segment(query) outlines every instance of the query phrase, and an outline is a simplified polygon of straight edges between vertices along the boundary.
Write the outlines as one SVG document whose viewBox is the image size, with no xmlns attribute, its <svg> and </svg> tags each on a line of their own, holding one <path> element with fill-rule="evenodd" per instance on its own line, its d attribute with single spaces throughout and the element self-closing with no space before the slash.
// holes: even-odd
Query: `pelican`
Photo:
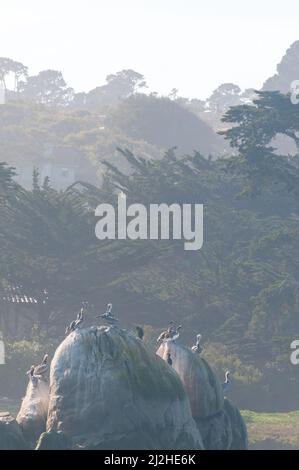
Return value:
<svg viewBox="0 0 299 470">
<path fill-rule="evenodd" d="M 84 308 L 82 307 L 77 315 L 76 320 L 73 320 L 70 324 L 66 329 L 65 331 L 65 335 L 67 335 L 72 332 L 76 330 L 83 321 Z"/>
<path fill-rule="evenodd" d="M 112 303 L 108 303 L 107 305 L 106 314 L 112 314 Z"/>
<path fill-rule="evenodd" d="M 165 341 L 168 337 L 169 339 L 169 329 L 168 329 L 164 331 L 159 335 L 159 337 L 157 339 L 157 343 L 159 343 L 161 341 Z"/>
<path fill-rule="evenodd" d="M 42 379 L 42 376 L 38 375 L 35 374 L 35 367 L 33 364 L 28 372 L 27 370 L 27 375 L 28 375 L 31 382 L 34 388 L 35 387 L 36 387 L 38 383 L 38 380 Z"/>
<path fill-rule="evenodd" d="M 201 334 L 197 334 L 196 337 L 196 344 L 192 346 L 191 351 L 200 355 L 203 350 L 203 348 L 200 344 L 202 337 L 202 335 Z"/>
<path fill-rule="evenodd" d="M 37 376 L 43 376 L 47 373 L 49 369 L 48 360 L 48 354 L 45 354 L 45 355 L 42 362 L 38 365 L 34 367 L 34 375 Z"/>
<path fill-rule="evenodd" d="M 173 334 L 171 338 L 171 341 L 175 341 L 179 336 L 180 334 L 179 332 L 182 327 L 182 325 L 180 325 L 174 329 Z"/>
<path fill-rule="evenodd" d="M 75 328 L 76 328 L 82 323 L 83 319 L 84 310 L 85 309 L 81 308 L 80 312 L 79 312 L 75 321 Z"/>
<path fill-rule="evenodd" d="M 225 373 L 225 380 L 223 384 L 222 382 L 222 386 L 223 392 L 226 392 L 229 386 L 230 382 L 229 378 L 230 374 L 229 370 L 228 372 L 227 370 Z"/>
<path fill-rule="evenodd" d="M 65 331 L 65 335 L 67 335 L 73 331 L 75 330 L 76 320 L 74 320 L 70 323 L 69 327 L 68 325 Z"/>
<path fill-rule="evenodd" d="M 115 315 L 112 314 L 112 303 L 108 303 L 106 310 L 106 312 L 102 314 L 97 315 L 96 318 L 101 318 L 105 320 L 107 322 L 111 324 L 115 324 L 119 320 L 113 316 Z"/>
<path fill-rule="evenodd" d="M 26 375 L 31 376 L 33 376 L 34 372 L 34 370 L 35 366 L 33 364 L 28 371 L 27 370 Z"/>
<path fill-rule="evenodd" d="M 142 327 L 138 326 L 136 326 L 135 329 L 137 333 L 138 338 L 142 340 L 144 336 L 144 331 Z"/>
<path fill-rule="evenodd" d="M 170 323 L 168 328 L 160 334 L 157 340 L 157 344 L 158 343 L 161 341 L 165 342 L 168 341 L 175 341 L 179 336 L 179 331 L 182 327 L 182 325 L 178 325 L 180 326 L 176 327 L 173 321 Z"/>
</svg>

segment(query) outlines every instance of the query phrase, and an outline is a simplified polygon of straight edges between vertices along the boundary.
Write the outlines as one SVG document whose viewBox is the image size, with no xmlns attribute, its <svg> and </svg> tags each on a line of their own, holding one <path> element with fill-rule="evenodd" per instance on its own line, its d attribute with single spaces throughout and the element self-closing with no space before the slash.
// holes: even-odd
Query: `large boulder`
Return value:
<svg viewBox="0 0 299 470">
<path fill-rule="evenodd" d="M 210 450 L 228 450 L 247 449 L 248 444 L 247 439 L 247 432 L 245 423 L 238 409 L 226 399 L 224 399 L 222 387 L 218 379 L 207 362 L 189 349 L 174 341 L 165 341 L 160 345 L 157 354 L 167 361 L 168 352 L 172 360 L 172 366 L 176 371 L 180 377 L 187 393 L 191 404 L 192 414 L 202 438 L 205 449 Z"/>
<path fill-rule="evenodd" d="M 233 433 L 230 419 L 223 409 L 215 415 L 210 417 L 199 419 L 195 419 L 197 425 L 202 437 L 205 449 L 208 450 L 228 450 L 231 448 L 233 441 Z"/>
<path fill-rule="evenodd" d="M 244 420 L 236 406 L 232 404 L 229 400 L 225 398 L 223 410 L 222 410 L 214 416 L 208 418 L 195 420 L 202 437 L 205 449 L 210 450 L 244 450 L 248 448 L 248 441 L 246 425 Z"/>
<path fill-rule="evenodd" d="M 24 439 L 21 428 L 16 421 L 10 414 L 11 413 L 5 412 L 7 413 L 0 413 L 0 450 L 29 450 L 29 445 Z"/>
<path fill-rule="evenodd" d="M 72 450 L 72 444 L 71 439 L 62 432 L 53 430 L 51 431 L 42 433 L 37 443 L 36 450 Z"/>
<path fill-rule="evenodd" d="M 226 414 L 229 418 L 231 424 L 232 434 L 232 442 L 229 449 L 232 450 L 244 450 L 248 448 L 248 438 L 246 424 L 237 407 L 231 403 L 228 399 L 224 399 L 224 410 Z"/>
<path fill-rule="evenodd" d="M 37 383 L 35 385 L 30 379 L 29 381 L 26 394 L 22 401 L 21 407 L 16 419 L 22 430 L 26 440 L 32 444 L 35 444 L 41 433 L 46 430 L 46 424 L 49 400 L 49 385 L 47 381 L 38 379 Z"/>
<path fill-rule="evenodd" d="M 207 362 L 194 353 L 188 348 L 174 341 L 167 341 L 162 343 L 158 349 L 157 354 L 166 361 L 168 352 L 172 360 L 172 367 L 179 375 L 189 398 L 191 406 L 192 414 L 195 419 L 200 418 L 204 418 L 216 415 L 223 407 L 224 400 L 221 384 Z"/>
<path fill-rule="evenodd" d="M 72 332 L 62 343 L 57 350 L 51 364 L 50 377 L 50 399 L 47 426 L 47 431 L 62 431 L 71 438 L 76 448 L 99 449 L 203 449 L 202 439 L 192 416 L 189 402 L 182 383 L 175 371 L 146 347 L 142 341 L 125 331 L 114 327 L 92 327 Z"/>
</svg>

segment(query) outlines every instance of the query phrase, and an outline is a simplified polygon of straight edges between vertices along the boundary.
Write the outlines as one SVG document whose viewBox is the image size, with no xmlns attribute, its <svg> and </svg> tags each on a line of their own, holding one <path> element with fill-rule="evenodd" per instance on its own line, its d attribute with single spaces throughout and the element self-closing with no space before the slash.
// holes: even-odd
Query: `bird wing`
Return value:
<svg viewBox="0 0 299 470">
<path fill-rule="evenodd" d="M 34 375 L 41 375 L 45 374 L 48 370 L 48 368 L 49 368 L 47 364 L 41 364 L 36 367 L 35 367 L 34 371 Z"/>
<path fill-rule="evenodd" d="M 95 317 L 97 318 L 102 318 L 107 316 L 107 314 L 105 313 L 101 314 L 100 314 Z"/>
<path fill-rule="evenodd" d="M 172 337 L 167 340 L 171 341 L 169 340 L 174 341 L 180 336 L 178 332 L 177 334 L 173 335 Z"/>
<path fill-rule="evenodd" d="M 164 330 L 159 336 L 157 340 L 157 342 L 159 342 L 165 338 L 166 333 Z"/>
</svg>

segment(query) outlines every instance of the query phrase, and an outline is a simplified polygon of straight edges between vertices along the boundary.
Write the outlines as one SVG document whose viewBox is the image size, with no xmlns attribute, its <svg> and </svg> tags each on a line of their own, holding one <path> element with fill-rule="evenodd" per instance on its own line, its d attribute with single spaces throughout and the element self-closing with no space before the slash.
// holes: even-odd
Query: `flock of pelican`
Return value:
<svg viewBox="0 0 299 470">
<path fill-rule="evenodd" d="M 27 373 L 33 385 L 36 386 L 39 380 L 47 381 L 46 376 L 49 370 L 48 359 L 48 354 L 46 354 L 40 364 L 36 366 L 33 364 Z M 172 320 L 167 329 L 162 332 L 157 339 L 157 343 L 163 342 L 176 341 L 179 337 L 182 325 L 176 326 Z M 112 303 L 108 303 L 107 307 L 105 312 L 96 316 L 96 318 L 100 318 L 109 324 L 114 325 L 119 321 L 112 312 Z M 80 327 L 84 319 L 84 308 L 82 307 L 77 316 L 66 329 L 65 334 L 68 335 Z M 199 355 L 203 352 L 203 348 L 200 343 L 202 339 L 202 334 L 196 334 L 196 343 L 191 348 L 192 352 Z M 227 371 L 225 373 L 225 381 L 221 384 L 224 393 L 226 392 L 230 383 L 229 377 L 231 372 Z M 139 339 L 142 340 L 144 336 L 144 329 L 140 326 L 135 326 L 136 332 Z M 167 352 L 167 357 L 166 361 L 170 367 L 173 363 L 170 352 Z"/>
</svg>

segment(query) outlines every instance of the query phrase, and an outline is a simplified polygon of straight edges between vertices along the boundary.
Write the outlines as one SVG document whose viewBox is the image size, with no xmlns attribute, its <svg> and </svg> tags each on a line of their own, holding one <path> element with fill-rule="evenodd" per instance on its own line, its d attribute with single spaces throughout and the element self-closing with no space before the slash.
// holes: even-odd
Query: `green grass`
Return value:
<svg viewBox="0 0 299 470">
<path fill-rule="evenodd" d="M 245 410 L 241 412 L 247 426 L 249 439 L 249 447 L 252 449 L 299 449 L 299 411 L 297 411 L 286 413 L 261 413 Z"/>
</svg>

